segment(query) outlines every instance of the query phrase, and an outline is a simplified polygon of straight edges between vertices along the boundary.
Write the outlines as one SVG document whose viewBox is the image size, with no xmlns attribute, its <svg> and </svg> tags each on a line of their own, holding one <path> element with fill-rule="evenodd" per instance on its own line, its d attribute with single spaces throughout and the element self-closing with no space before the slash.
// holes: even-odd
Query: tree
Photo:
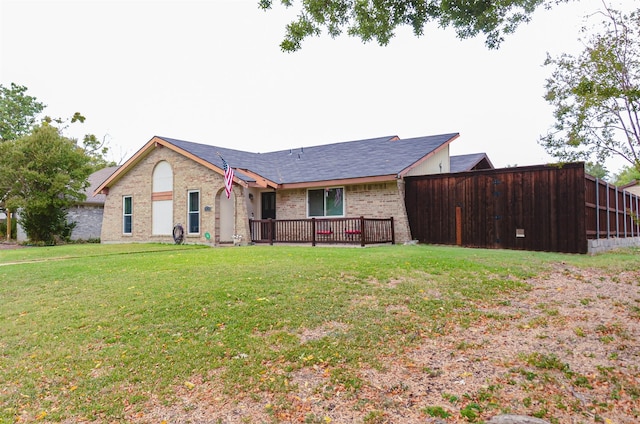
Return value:
<svg viewBox="0 0 640 424">
<path fill-rule="evenodd" d="M 640 181 L 640 171 L 637 167 L 627 166 L 621 169 L 618 174 L 614 175 L 614 184 L 619 187 L 627 184 L 633 181 Z"/>
<path fill-rule="evenodd" d="M 92 159 L 74 140 L 64 137 L 59 129 L 46 122 L 34 128 L 31 134 L 10 142 L 0 144 L 0 193 L 5 193 L 4 203 L 9 210 L 21 209 L 20 222 L 31 241 L 53 244 L 57 236 L 69 235 L 70 229 L 66 221 L 66 214 L 69 206 L 85 199 L 84 189 L 88 186 L 88 177 L 92 171 Z"/>
<path fill-rule="evenodd" d="M 17 139 L 20 136 L 28 134 L 36 121 L 37 115 L 43 111 L 45 105 L 37 101 L 35 97 L 26 95 L 27 88 L 11 83 L 9 88 L 0 85 L 0 142 Z"/>
<path fill-rule="evenodd" d="M 74 139 L 73 141 L 84 150 L 84 151 L 91 159 L 91 164 L 93 171 L 95 171 L 110 166 L 116 166 L 115 162 L 107 160 L 106 157 L 109 151 L 106 141 L 106 137 L 101 141 L 93 134 L 85 134 L 81 143 Z M 42 121 L 49 124 L 57 124 L 62 132 L 67 129 L 69 125 L 69 120 L 64 120 L 61 118 L 54 119 L 48 116 L 45 116 Z M 87 119 L 79 112 L 75 112 L 70 121 L 71 124 L 78 122 L 83 123 Z"/>
<path fill-rule="evenodd" d="M 300 0 L 298 18 L 287 25 L 285 38 L 280 45 L 283 51 L 293 52 L 301 48 L 301 43 L 306 37 L 319 35 L 324 27 L 332 38 L 339 35 L 345 30 L 349 35 L 359 37 L 365 42 L 375 39 L 380 45 L 387 45 L 399 26 L 410 26 L 417 37 L 423 35 L 426 24 L 432 21 L 443 27 L 454 27 L 459 38 L 470 38 L 483 33 L 486 37 L 486 46 L 497 49 L 506 34 L 512 33 L 520 23 L 529 21 L 534 10 L 541 5 L 560 2 L 565 0 L 444 0 L 438 1 L 416 0 Z M 274 0 L 259 0 L 259 7 L 265 10 L 272 9 Z M 286 7 L 295 7 L 296 0 L 279 0 Z"/>
<path fill-rule="evenodd" d="M 555 124 L 548 133 L 540 138 L 540 143 L 549 153 L 562 161 L 588 160 L 593 159 L 597 163 L 604 163 L 607 158 L 618 155 L 623 158 L 636 168 L 640 169 L 640 118 L 640 9 L 626 15 L 614 10 L 605 9 L 602 32 L 591 36 L 585 44 L 585 50 L 576 57 L 564 54 L 557 58 L 548 57 L 544 65 L 556 67 L 551 77 L 547 79 L 545 99 L 554 107 Z"/>
<path fill-rule="evenodd" d="M 609 172 L 606 167 L 599 163 L 587 162 L 585 165 L 585 172 L 590 175 L 597 178 L 606 180 L 609 174 Z"/>
</svg>

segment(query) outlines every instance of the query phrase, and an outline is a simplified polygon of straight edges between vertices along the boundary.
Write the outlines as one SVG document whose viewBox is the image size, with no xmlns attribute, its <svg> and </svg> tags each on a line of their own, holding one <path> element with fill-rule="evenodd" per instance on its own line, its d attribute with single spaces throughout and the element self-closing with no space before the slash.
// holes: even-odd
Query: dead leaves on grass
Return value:
<svg viewBox="0 0 640 424">
<path fill-rule="evenodd" d="M 497 304 L 478 304 L 479 311 L 475 320 L 462 326 L 448 324 L 447 330 L 437 333 L 422 332 L 422 346 L 379 359 L 385 366 L 379 369 L 366 365 L 343 374 L 340 364 L 318 361 L 314 352 L 310 350 L 294 364 L 280 360 L 265 365 L 265 373 L 254 377 L 255 389 L 238 393 L 226 393 L 220 383 L 210 378 L 205 382 L 189 377 L 193 387 L 176 388 L 177 402 L 170 407 L 156 401 L 148 405 L 154 412 L 132 421 L 147 422 L 215 422 L 219 419 L 226 423 L 271 421 L 320 423 L 337 422 L 402 423 L 425 422 L 441 413 L 451 423 L 485 420 L 503 411 L 565 422 L 579 420 L 621 424 L 637 422 L 640 416 L 640 352 L 637 342 L 640 337 L 640 324 L 634 308 L 638 306 L 638 272 L 627 272 L 611 277 L 597 271 L 571 268 L 561 265 L 552 273 L 530 281 L 531 291 L 505 295 Z M 351 327 L 338 321 L 330 321 L 316 328 L 301 330 L 297 335 L 301 345 L 347 333 Z M 412 313 L 406 306 L 386 307 L 386 313 L 409 317 Z M 372 299 L 356 299 L 356 306 L 365 305 Z M 349 379 L 358 379 L 357 385 L 344 384 Z"/>
</svg>

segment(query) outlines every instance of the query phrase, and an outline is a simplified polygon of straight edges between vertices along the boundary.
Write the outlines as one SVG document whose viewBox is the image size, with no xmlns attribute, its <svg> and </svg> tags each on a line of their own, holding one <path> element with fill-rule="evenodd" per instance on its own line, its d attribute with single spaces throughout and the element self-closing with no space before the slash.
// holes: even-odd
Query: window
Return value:
<svg viewBox="0 0 640 424">
<path fill-rule="evenodd" d="M 123 234 L 132 234 L 132 218 L 133 214 L 132 201 L 132 196 L 123 196 Z"/>
<path fill-rule="evenodd" d="M 333 216 L 344 216 L 344 189 L 340 187 L 341 188 L 334 188 L 312 189 L 308 190 L 307 194 L 308 200 L 308 216 L 312 217 Z"/>
<path fill-rule="evenodd" d="M 173 174 L 171 165 L 165 161 L 159 161 L 154 168 L 152 178 L 152 235 L 168 235 L 172 234 L 174 222 L 173 217 Z"/>
<path fill-rule="evenodd" d="M 199 225 L 200 225 L 199 218 L 200 220 L 200 210 L 199 191 L 188 191 L 188 233 L 199 233 L 200 231 Z"/>
</svg>

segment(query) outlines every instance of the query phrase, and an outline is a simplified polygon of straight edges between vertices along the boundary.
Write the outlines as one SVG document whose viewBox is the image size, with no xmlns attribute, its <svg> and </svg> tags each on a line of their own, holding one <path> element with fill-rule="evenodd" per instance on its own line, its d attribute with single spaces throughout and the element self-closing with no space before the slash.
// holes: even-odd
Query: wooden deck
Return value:
<svg viewBox="0 0 640 424">
<path fill-rule="evenodd" d="M 390 243 L 395 244 L 394 223 L 392 218 L 369 218 L 360 217 L 356 218 L 321 218 L 299 219 L 284 219 L 250 220 L 251 242 L 256 243 L 311 243 L 313 247 L 318 244 L 351 244 L 363 246 L 370 244 Z"/>
</svg>

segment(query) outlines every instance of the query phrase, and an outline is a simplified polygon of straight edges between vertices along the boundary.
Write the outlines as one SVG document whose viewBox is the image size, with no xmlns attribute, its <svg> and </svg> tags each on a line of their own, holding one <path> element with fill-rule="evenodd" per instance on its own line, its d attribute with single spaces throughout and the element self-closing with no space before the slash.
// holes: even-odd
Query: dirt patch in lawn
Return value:
<svg viewBox="0 0 640 424">
<path fill-rule="evenodd" d="M 478 305 L 481 312 L 478 320 L 465 327 L 449 328 L 446 334 L 424 339 L 421 344 L 399 356 L 384 358 L 385 367 L 381 370 L 363 366 L 358 376 L 362 384 L 358 390 L 350 391 L 331 382 L 329 370 L 316 365 L 297 369 L 288 374 L 289 391 L 285 393 L 239 393 L 225 396 L 215 380 L 192 387 L 176 386 L 176 401 L 171 407 L 151 400 L 143 413 L 129 416 L 128 421 L 151 423 L 260 423 L 264 422 L 345 423 L 451 423 L 478 422 L 502 413 L 529 415 L 559 423 L 638 423 L 640 417 L 640 271 L 609 275 L 595 269 L 580 269 L 558 264 L 551 273 L 529 280 L 531 290 L 503 296 L 498 305 Z M 344 329 L 339 323 L 330 322 L 315 333 L 310 331 L 303 334 L 302 339 L 310 340 Z"/>
<path fill-rule="evenodd" d="M 25 248 L 27 246 L 24 246 L 24 245 L 12 242 L 0 242 L 0 250 L 17 249 L 21 248 Z"/>
</svg>

